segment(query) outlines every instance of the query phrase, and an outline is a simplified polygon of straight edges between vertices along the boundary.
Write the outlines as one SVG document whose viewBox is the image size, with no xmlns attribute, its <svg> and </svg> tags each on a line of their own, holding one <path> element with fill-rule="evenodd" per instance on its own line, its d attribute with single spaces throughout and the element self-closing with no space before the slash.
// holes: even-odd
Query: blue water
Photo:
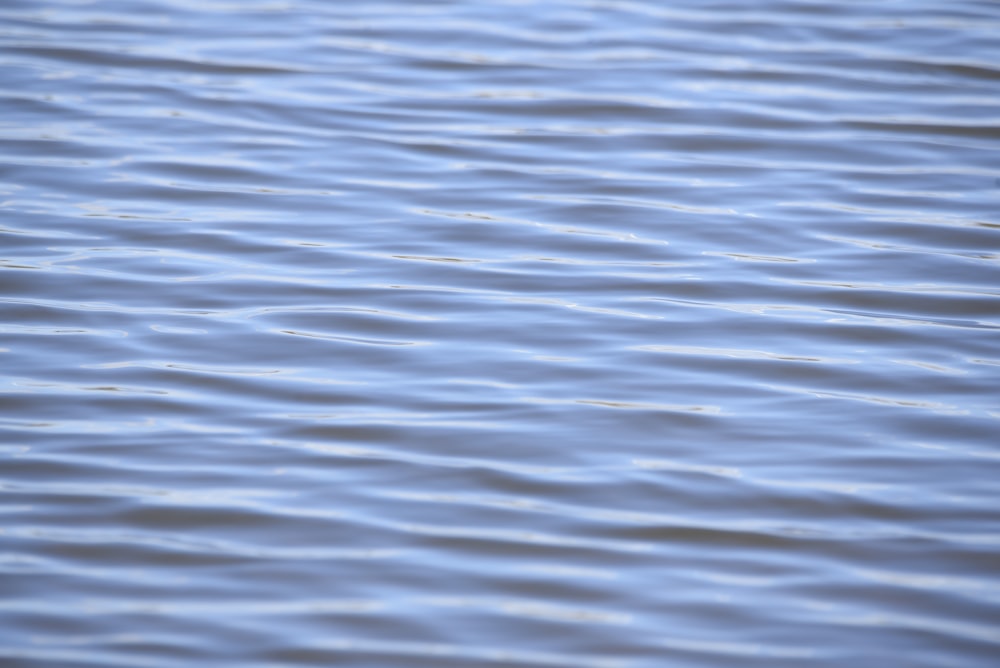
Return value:
<svg viewBox="0 0 1000 668">
<path fill-rule="evenodd" d="M 987 668 L 1000 653 L 1000 8 L 975 0 L 890 2 L 581 0 L 284 2 L 9 0 L 0 9 L 0 662 L 5 668 L 423 666 Z"/>
</svg>

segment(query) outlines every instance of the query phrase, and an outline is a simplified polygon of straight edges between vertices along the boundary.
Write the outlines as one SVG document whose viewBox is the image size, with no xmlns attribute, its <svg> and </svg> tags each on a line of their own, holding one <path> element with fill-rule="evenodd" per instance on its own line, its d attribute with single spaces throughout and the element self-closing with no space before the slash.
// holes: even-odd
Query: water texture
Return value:
<svg viewBox="0 0 1000 668">
<path fill-rule="evenodd" d="M 402 667 L 434 666 L 959 668 L 994 666 L 1000 651 L 1000 3 L 974 0 L 894 1 L 326 0 L 6 0 L 0 10 L 0 665 L 13 668 Z"/>
</svg>

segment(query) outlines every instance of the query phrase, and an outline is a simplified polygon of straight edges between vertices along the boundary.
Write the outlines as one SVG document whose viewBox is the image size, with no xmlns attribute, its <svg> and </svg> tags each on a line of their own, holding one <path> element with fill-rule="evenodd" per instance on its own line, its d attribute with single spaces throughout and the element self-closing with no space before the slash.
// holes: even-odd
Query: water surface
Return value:
<svg viewBox="0 0 1000 668">
<path fill-rule="evenodd" d="M 1000 654 L 1000 217 L 1000 6 L 984 1 L 841 2 L 449 1 L 286 2 L 10 0 L 0 9 L 0 440 L 2 505 L 0 662 L 11 667 L 565 666 L 646 668 L 816 666 L 987 667 Z"/>
</svg>

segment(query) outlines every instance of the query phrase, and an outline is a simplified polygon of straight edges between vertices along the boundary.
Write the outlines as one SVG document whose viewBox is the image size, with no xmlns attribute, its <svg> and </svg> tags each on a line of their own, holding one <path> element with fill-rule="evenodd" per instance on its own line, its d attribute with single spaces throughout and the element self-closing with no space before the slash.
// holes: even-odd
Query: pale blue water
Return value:
<svg viewBox="0 0 1000 668">
<path fill-rule="evenodd" d="M 986 668 L 1000 657 L 1000 12 L 997 2 L 709 2 L 519 1 L 253 2 L 8 0 L 0 8 L 0 492 L 0 662 L 5 668 L 426 666 Z"/>
</svg>

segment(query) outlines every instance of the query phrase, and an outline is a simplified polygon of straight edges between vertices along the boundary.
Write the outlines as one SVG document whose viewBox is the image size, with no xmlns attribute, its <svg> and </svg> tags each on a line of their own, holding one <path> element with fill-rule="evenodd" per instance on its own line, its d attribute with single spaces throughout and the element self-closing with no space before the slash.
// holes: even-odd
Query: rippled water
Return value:
<svg viewBox="0 0 1000 668">
<path fill-rule="evenodd" d="M 994 665 L 1000 650 L 1000 5 L 976 0 L 891 2 L 578 0 L 286 2 L 7 0 L 0 10 L 1 407 L 0 662 L 9 667 L 554 666 L 702 667 L 755 666 L 954 667 Z"/>
</svg>

